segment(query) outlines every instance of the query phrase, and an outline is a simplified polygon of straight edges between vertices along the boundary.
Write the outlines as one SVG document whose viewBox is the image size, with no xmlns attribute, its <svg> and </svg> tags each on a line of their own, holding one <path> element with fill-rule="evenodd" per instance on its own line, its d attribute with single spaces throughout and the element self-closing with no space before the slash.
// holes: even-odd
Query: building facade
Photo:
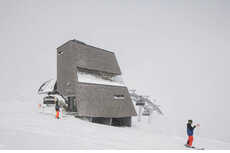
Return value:
<svg viewBox="0 0 230 153">
<path fill-rule="evenodd" d="M 134 106 L 132 102 L 127 88 L 122 80 L 120 67 L 119 66 L 114 53 L 112 52 L 91 46 L 77 40 L 70 40 L 61 46 L 57 48 L 57 91 L 61 94 L 68 99 L 72 98 L 71 109 L 72 111 L 76 112 L 78 117 L 85 117 L 89 119 L 93 122 L 101 123 L 120 126 L 131 126 L 131 117 L 136 116 L 136 112 Z"/>
</svg>

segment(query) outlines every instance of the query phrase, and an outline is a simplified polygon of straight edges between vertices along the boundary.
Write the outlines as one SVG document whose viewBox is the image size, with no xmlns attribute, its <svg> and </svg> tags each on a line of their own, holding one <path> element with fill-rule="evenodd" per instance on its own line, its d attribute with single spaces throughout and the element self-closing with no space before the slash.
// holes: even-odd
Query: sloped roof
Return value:
<svg viewBox="0 0 230 153">
<path fill-rule="evenodd" d="M 89 69 L 101 71 L 115 74 L 120 75 L 121 73 L 120 67 L 119 66 L 115 55 L 114 52 L 109 51 L 99 48 L 85 44 L 85 43 L 74 39 L 67 42 L 61 46 L 57 48 L 58 53 L 59 52 L 63 50 L 64 52 L 68 52 L 69 60 L 71 57 L 72 62 L 75 63 L 75 66 Z M 69 46 L 69 49 L 65 49 L 68 48 Z"/>
</svg>

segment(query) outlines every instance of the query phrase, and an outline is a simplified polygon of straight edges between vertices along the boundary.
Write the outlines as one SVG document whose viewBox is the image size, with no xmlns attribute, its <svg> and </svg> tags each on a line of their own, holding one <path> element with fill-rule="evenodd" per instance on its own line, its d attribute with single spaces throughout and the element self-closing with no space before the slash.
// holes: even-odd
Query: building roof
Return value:
<svg viewBox="0 0 230 153">
<path fill-rule="evenodd" d="M 114 52 L 97 47 L 93 46 L 92 46 L 81 41 L 75 39 L 71 39 L 73 40 L 70 40 L 66 42 L 57 48 L 57 49 L 60 48 L 61 48 L 69 43 L 73 43 L 72 42 L 84 45 L 90 47 L 104 51 L 109 52 L 114 54 Z"/>
<path fill-rule="evenodd" d="M 72 62 L 76 67 L 80 67 L 92 70 L 96 70 L 106 72 L 115 74 L 120 75 L 121 73 L 120 67 L 119 66 L 115 55 L 113 52 L 109 51 L 99 48 L 89 45 L 88 45 L 83 42 L 82 42 L 75 39 L 69 41 L 57 48 L 57 51 L 60 52 L 68 52 L 69 59 L 69 61 L 71 57 Z"/>
</svg>

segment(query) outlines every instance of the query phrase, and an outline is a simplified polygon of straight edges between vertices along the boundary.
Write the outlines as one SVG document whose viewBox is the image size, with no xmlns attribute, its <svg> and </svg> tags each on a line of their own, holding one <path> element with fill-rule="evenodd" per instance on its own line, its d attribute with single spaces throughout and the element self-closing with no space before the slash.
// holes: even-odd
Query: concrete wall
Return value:
<svg viewBox="0 0 230 153">
<path fill-rule="evenodd" d="M 72 95 L 76 96 L 77 104 L 77 108 L 79 116 L 92 117 L 98 117 L 119 118 L 132 116 L 136 115 L 136 113 L 127 88 L 126 87 L 116 86 L 103 85 L 83 83 L 78 82 L 77 75 L 77 67 L 81 67 L 87 69 L 95 70 L 120 75 L 121 73 L 119 66 L 114 53 L 106 51 L 105 50 L 90 46 L 76 40 L 72 40 L 57 48 L 57 84 L 58 82 L 57 90 L 63 95 L 67 97 Z M 124 95 L 124 99 L 114 99 L 114 95 Z"/>
<path fill-rule="evenodd" d="M 102 71 L 110 73 L 119 74 L 117 75 L 121 74 L 120 68 L 117 61 L 114 53 L 112 52 L 107 51 L 94 47 L 80 43 L 73 42 L 72 45 L 72 53 L 73 61 L 72 61 L 76 66 L 88 69 Z"/>
<path fill-rule="evenodd" d="M 75 92 L 76 78 L 75 80 L 76 76 L 75 67 L 72 61 L 73 61 L 72 58 L 73 58 L 71 53 L 72 51 L 72 43 L 73 42 L 69 41 L 57 49 L 57 90 L 65 96 L 75 95 L 76 91 Z"/>
<path fill-rule="evenodd" d="M 128 91 L 126 87 L 112 86 L 102 85 L 90 84 L 82 83 L 78 83 L 77 86 L 76 90 L 76 94 L 79 100 L 78 103 L 79 110 L 79 114 L 80 116 L 101 117 L 107 117 L 111 118 L 115 117 L 119 118 L 122 117 L 135 116 L 136 114 L 134 107 L 129 95 Z M 124 95 L 124 99 L 114 99 L 114 95 Z"/>
</svg>

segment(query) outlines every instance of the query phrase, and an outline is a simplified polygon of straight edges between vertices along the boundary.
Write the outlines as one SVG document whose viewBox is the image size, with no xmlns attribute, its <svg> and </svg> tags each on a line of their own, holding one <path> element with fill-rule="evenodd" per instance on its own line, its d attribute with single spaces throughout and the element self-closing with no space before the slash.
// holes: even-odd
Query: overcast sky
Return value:
<svg viewBox="0 0 230 153">
<path fill-rule="evenodd" d="M 43 82 L 51 78 L 56 78 L 56 48 L 71 39 L 76 39 L 91 45 L 115 52 L 123 74 L 124 81 L 129 88 L 137 89 L 137 91 L 159 99 L 159 103 L 179 135 L 183 135 L 187 118 L 200 123 L 202 128 L 201 135 L 230 141 L 229 131 L 230 127 L 229 111 L 230 105 L 230 60 L 230 1 L 226 0 L 180 1 L 173 0 L 163 1 L 130 1 L 107 1 L 68 0 L 64 1 L 50 0 L 43 1 L 39 0 L 0 0 L 0 31 L 1 47 L 0 66 L 1 70 L 0 81 L 0 93 L 1 102 L 11 99 L 29 99 L 38 97 L 36 91 Z"/>
</svg>

